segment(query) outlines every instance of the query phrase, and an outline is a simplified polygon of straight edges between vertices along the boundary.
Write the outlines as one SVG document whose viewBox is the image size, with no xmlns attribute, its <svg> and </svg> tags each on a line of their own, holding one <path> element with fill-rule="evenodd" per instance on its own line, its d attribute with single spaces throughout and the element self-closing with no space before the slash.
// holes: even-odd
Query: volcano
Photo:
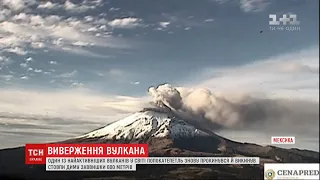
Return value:
<svg viewBox="0 0 320 180">
<path fill-rule="evenodd" d="M 33 166 L 24 164 L 24 147 L 0 150 L 0 179 L 263 179 L 263 163 L 268 162 L 293 163 L 319 163 L 319 153 L 307 150 L 291 149 L 285 149 L 272 146 L 262 146 L 254 144 L 237 142 L 227 139 L 216 134 L 210 129 L 183 119 L 168 108 L 163 106 L 156 108 L 147 108 L 135 113 L 130 116 L 88 133 L 57 143 L 145 143 L 149 144 L 149 156 L 205 156 L 211 157 L 228 156 L 249 156 L 260 157 L 260 165 L 158 165 L 139 165 L 136 172 L 46 172 L 44 166 Z"/>
</svg>

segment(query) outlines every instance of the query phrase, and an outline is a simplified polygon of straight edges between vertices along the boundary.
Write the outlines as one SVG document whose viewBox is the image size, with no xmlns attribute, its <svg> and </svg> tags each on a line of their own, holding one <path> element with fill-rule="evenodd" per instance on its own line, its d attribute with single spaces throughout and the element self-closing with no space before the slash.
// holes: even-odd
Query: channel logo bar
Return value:
<svg viewBox="0 0 320 180">
<path fill-rule="evenodd" d="M 265 163 L 264 166 L 264 179 L 267 180 L 292 179 L 290 180 L 313 180 L 320 179 L 319 174 L 319 163 L 294 163 L 296 164 L 290 163 Z"/>
</svg>

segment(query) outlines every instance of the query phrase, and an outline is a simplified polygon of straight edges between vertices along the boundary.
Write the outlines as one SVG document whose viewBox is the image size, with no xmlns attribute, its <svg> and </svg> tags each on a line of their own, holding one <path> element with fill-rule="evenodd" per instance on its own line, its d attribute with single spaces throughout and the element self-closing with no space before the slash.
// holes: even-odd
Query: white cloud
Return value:
<svg viewBox="0 0 320 180">
<path fill-rule="evenodd" d="M 137 74 L 134 72 L 129 71 L 122 69 L 113 68 L 105 71 L 88 71 L 101 78 L 103 78 L 102 77 L 106 79 L 114 81 L 114 80 L 118 83 L 130 84 L 134 84 L 136 85 L 140 84 L 140 82 L 135 80 L 138 78 L 138 74 Z"/>
<path fill-rule="evenodd" d="M 26 60 L 27 63 L 31 62 L 32 60 L 33 62 L 33 58 L 32 57 L 28 57 Z"/>
<path fill-rule="evenodd" d="M 139 85 L 141 83 L 138 81 L 134 81 L 136 82 L 131 82 L 131 84 L 135 85 Z"/>
<path fill-rule="evenodd" d="M 69 90 L 59 91 L 45 91 L 22 89 L 0 89 L 0 109 L 1 123 L 6 124 L 5 128 L 0 125 L 0 130 L 1 134 L 5 134 L 5 138 L 9 138 L 16 143 L 11 144 L 7 141 L 0 138 L 1 148 L 11 146 L 15 146 L 24 144 L 26 140 L 30 141 L 30 139 L 38 143 L 49 141 L 56 141 L 65 139 L 80 135 L 88 131 L 90 131 L 127 116 L 132 113 L 142 109 L 144 106 L 140 98 L 128 97 L 119 97 L 109 94 L 99 94 L 82 88 L 74 87 Z M 21 136 L 20 132 L 30 132 L 29 134 Z M 42 134 L 48 134 L 46 137 Z M 8 131 L 11 134 L 6 134 Z"/>
<path fill-rule="evenodd" d="M 128 97 L 118 97 L 114 95 L 100 95 L 85 89 L 72 89 L 63 91 L 53 92 L 33 90 L 11 89 L 0 89 L 0 99 L 3 99 L 0 103 L 0 113 L 7 113 L 21 115 L 47 115 L 52 117 L 69 118 L 73 118 L 76 120 L 100 121 L 101 119 L 104 123 L 108 123 L 108 117 L 135 112 L 141 109 L 144 105 L 140 98 Z M 113 121 L 117 119 L 109 119 L 109 121 Z"/>
<path fill-rule="evenodd" d="M 74 71 L 61 74 L 56 77 L 65 78 L 69 78 L 74 77 L 77 73 L 77 72 L 75 69 Z"/>
<path fill-rule="evenodd" d="M 41 69 L 35 69 L 34 72 L 39 73 L 43 72 L 42 71 Z"/>
<path fill-rule="evenodd" d="M 188 16 L 188 17 L 181 15 L 183 14 L 175 13 L 162 13 L 161 15 L 167 22 L 171 22 L 169 23 L 176 26 L 174 27 L 203 27 L 204 25 L 202 20 L 202 22 L 198 20 L 194 19 L 194 16 Z"/>
<path fill-rule="evenodd" d="M 7 65 L 13 62 L 9 57 L 4 56 L 0 56 L 0 67 L 3 66 Z"/>
<path fill-rule="evenodd" d="M 115 48 L 120 47 L 128 47 L 128 43 L 121 42 L 118 38 L 112 37 L 111 35 L 105 36 L 105 34 L 110 34 L 108 28 L 103 28 L 107 24 L 107 20 L 102 17 L 91 17 L 91 21 L 88 21 L 88 17 L 81 19 L 74 17 L 62 17 L 55 15 L 40 15 L 28 14 L 29 11 L 6 15 L 5 11 L 1 10 L 0 16 L 3 21 L 0 21 L 0 50 L 12 52 L 21 55 L 25 55 L 30 51 L 24 50 L 30 47 L 36 49 L 46 48 L 46 49 L 67 51 L 73 53 L 81 53 L 91 55 L 89 51 L 81 48 L 86 46 L 109 47 Z M 117 21 L 111 22 L 112 25 L 117 26 L 123 26 L 132 27 L 138 23 L 133 21 L 135 20 L 129 19 L 121 23 Z M 73 7 L 73 4 L 68 4 L 68 0 L 66 3 L 68 8 Z M 97 33 L 103 35 L 98 37 L 96 35 Z"/>
<path fill-rule="evenodd" d="M 37 8 L 42 9 L 49 9 L 47 10 L 56 9 L 62 9 L 68 12 L 75 13 L 82 13 L 87 11 L 91 9 L 93 9 L 102 4 L 102 1 L 98 0 L 99 1 L 82 1 L 75 4 L 74 2 L 68 0 L 63 3 L 64 4 L 53 3 L 49 1 L 40 3 L 37 7 Z"/>
<path fill-rule="evenodd" d="M 6 18 L 10 16 L 11 12 L 11 11 L 7 9 L 0 9 L 0 21 L 2 21 L 6 19 Z M 0 7 L 1 8 L 1 4 Z"/>
<path fill-rule="evenodd" d="M 92 22 L 94 19 L 94 17 L 92 16 L 85 16 L 84 19 L 86 22 Z"/>
<path fill-rule="evenodd" d="M 3 49 L 3 51 L 14 53 L 18 55 L 25 55 L 29 52 L 25 50 L 22 48 L 18 47 L 15 47 L 11 48 Z"/>
<path fill-rule="evenodd" d="M 15 11 L 20 11 L 26 8 L 31 5 L 35 4 L 37 2 L 34 0 L 3 0 L 1 1 L 0 2 L 0 8 L 4 7 L 8 7 L 10 10 Z"/>
<path fill-rule="evenodd" d="M 80 87 L 84 87 L 85 85 L 83 83 L 79 82 L 73 82 L 71 85 L 71 87 L 76 87 L 76 88 Z"/>
<path fill-rule="evenodd" d="M 73 45 L 78 46 L 89 46 L 90 44 L 86 42 L 79 41 L 75 41 L 77 42 L 72 43 Z"/>
<path fill-rule="evenodd" d="M 209 23 L 207 22 L 213 22 L 215 20 L 213 19 L 207 19 L 203 22 Z"/>
<path fill-rule="evenodd" d="M 24 68 L 27 68 L 28 66 L 28 64 L 26 63 L 21 63 L 20 66 Z"/>
<path fill-rule="evenodd" d="M 105 77 L 106 74 L 103 72 L 95 71 L 90 72 L 97 76 L 101 77 Z"/>
<path fill-rule="evenodd" d="M 54 39 L 52 40 L 52 44 L 58 47 L 60 47 L 64 45 L 63 42 L 63 38 L 59 37 L 61 38 Z"/>
<path fill-rule="evenodd" d="M 113 76 L 124 76 L 126 74 L 123 70 L 117 69 L 112 69 L 108 71 L 109 74 Z"/>
<path fill-rule="evenodd" d="M 141 19 L 130 17 L 126 17 L 128 18 L 116 19 L 115 19 L 108 23 L 111 26 L 115 28 L 134 28 L 141 25 L 141 21 L 142 21 Z"/>
<path fill-rule="evenodd" d="M 270 3 L 269 0 L 240 0 L 240 8 L 245 12 L 257 12 L 262 11 L 266 9 Z"/>
<path fill-rule="evenodd" d="M 0 75 L 0 79 L 7 81 L 9 81 L 13 79 L 15 77 L 12 75 Z"/>
<path fill-rule="evenodd" d="M 58 5 L 53 3 L 49 1 L 45 2 L 43 2 L 38 5 L 38 8 L 43 9 L 52 9 L 58 6 Z"/>
<path fill-rule="evenodd" d="M 68 10 L 73 12 L 77 12 L 79 13 L 84 12 L 92 8 L 94 8 L 94 6 L 88 6 L 84 4 L 78 4 L 78 5 L 71 2 L 72 1 L 67 0 L 64 4 L 65 11 L 66 10 Z"/>
<path fill-rule="evenodd" d="M 29 79 L 27 76 L 23 76 L 19 78 L 22 80 L 26 80 Z"/>
<path fill-rule="evenodd" d="M 207 87 L 213 91 L 224 92 L 230 92 L 235 93 L 234 91 L 241 93 L 250 93 L 257 96 L 266 96 L 270 98 L 278 98 L 301 99 L 315 101 L 319 101 L 319 59 L 318 55 L 319 51 L 317 47 L 309 49 L 277 56 L 267 59 L 253 62 L 253 63 L 238 67 L 220 68 L 211 68 L 205 69 L 201 75 L 198 75 L 203 79 L 197 79 L 196 87 Z M 190 86 L 194 86 L 196 84 L 191 83 Z"/>
<path fill-rule="evenodd" d="M 58 64 L 57 61 L 50 61 L 49 64 L 57 65 Z"/>
<path fill-rule="evenodd" d="M 91 32 L 97 32 L 98 30 L 99 29 L 95 27 L 91 27 L 86 31 Z"/>
<path fill-rule="evenodd" d="M 121 9 L 119 8 L 117 8 L 113 7 L 108 10 L 110 11 L 117 11 Z"/>
<path fill-rule="evenodd" d="M 170 26 L 170 22 L 160 22 L 159 25 L 163 28 L 167 28 L 168 26 L 169 24 Z"/>
<path fill-rule="evenodd" d="M 26 42 L 23 38 L 24 37 L 10 35 L 4 36 L 5 35 L 5 31 L 2 38 L 0 38 L 0 48 L 10 48 L 12 47 L 25 45 L 25 41 Z M 0 37 L 2 32 L 0 30 Z M 1 27 L 1 22 L 0 25 Z M 1 30 L 3 31 L 5 30 Z"/>
<path fill-rule="evenodd" d="M 54 50 L 61 51 L 65 51 L 70 53 L 77 54 L 83 56 L 91 57 L 102 58 L 108 58 L 111 56 L 107 55 L 101 54 L 93 52 L 92 52 L 81 47 L 77 48 L 76 46 L 70 47 L 72 46 L 67 46 L 65 47 L 64 47 L 60 49 L 56 49 Z"/>
</svg>

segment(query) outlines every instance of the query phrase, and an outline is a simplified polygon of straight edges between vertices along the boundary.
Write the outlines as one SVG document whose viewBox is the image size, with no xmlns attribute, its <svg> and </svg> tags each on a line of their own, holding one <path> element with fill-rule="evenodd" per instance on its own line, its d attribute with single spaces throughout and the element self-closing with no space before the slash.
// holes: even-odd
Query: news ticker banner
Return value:
<svg viewBox="0 0 320 180">
<path fill-rule="evenodd" d="M 259 164 L 260 160 L 259 157 L 148 157 L 148 144 L 26 144 L 26 164 L 46 164 L 46 171 L 136 171 L 137 165 L 145 165 L 149 164 L 158 165 L 174 164 L 181 165 L 187 164 L 191 165 L 200 164 L 222 165 L 231 164 Z"/>
</svg>

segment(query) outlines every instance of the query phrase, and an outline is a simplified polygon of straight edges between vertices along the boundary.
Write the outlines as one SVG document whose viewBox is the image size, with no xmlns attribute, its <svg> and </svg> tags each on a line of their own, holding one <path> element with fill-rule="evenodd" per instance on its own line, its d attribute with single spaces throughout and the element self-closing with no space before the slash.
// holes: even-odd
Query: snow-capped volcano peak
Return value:
<svg viewBox="0 0 320 180">
<path fill-rule="evenodd" d="M 173 139 L 187 137 L 193 137 L 199 135 L 208 135 L 204 132 L 190 125 L 184 121 L 173 116 L 168 113 L 161 111 L 156 111 L 153 109 L 146 109 L 141 111 L 104 127 L 84 135 L 78 138 L 99 138 L 103 139 L 124 140 L 132 140 L 149 138 L 154 137 L 169 137 Z"/>
</svg>

